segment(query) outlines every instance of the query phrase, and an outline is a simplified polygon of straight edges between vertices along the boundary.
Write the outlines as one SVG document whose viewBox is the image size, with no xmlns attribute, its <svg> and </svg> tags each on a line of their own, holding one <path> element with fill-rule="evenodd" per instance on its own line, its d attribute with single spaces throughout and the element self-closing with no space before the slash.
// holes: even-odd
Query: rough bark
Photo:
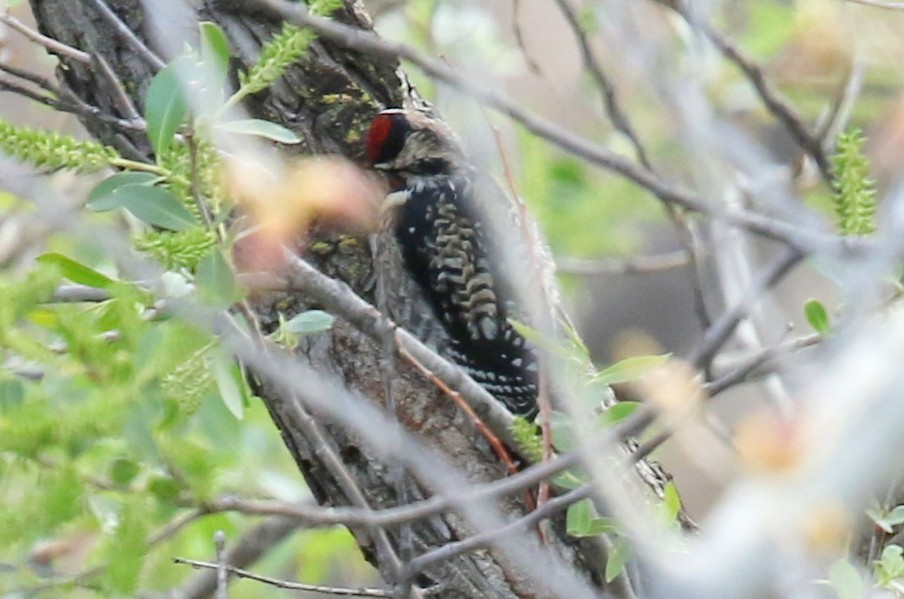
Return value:
<svg viewBox="0 0 904 599">
<path fill-rule="evenodd" d="M 373 114 L 382 106 L 400 106 L 404 90 L 395 62 L 354 52 L 318 40 L 302 61 L 271 89 L 252 97 L 245 107 L 253 116 L 281 123 L 298 133 L 304 142 L 291 150 L 307 153 L 339 153 L 357 160 L 362 155 L 361 135 Z M 450 402 L 411 369 L 399 363 L 391 388 L 400 422 L 447 455 L 449 462 L 475 482 L 495 480 L 505 472 L 483 441 Z M 30 0 L 42 33 L 103 58 L 122 82 L 140 112 L 143 94 L 155 70 L 101 20 L 88 3 L 81 0 Z M 298 353 L 319 369 L 339 376 L 348 387 L 385 406 L 381 347 L 341 320 L 328 333 L 312 338 Z M 442 583 L 442 589 L 433 596 L 456 598 L 537 596 L 525 574 L 516 570 L 499 552 L 484 550 L 460 556 L 423 574 L 421 584 Z M 272 386 L 262 381 L 258 390 L 295 461 L 318 500 L 326 505 L 348 505 L 350 500 L 319 454 L 317 446 L 297 425 L 290 403 Z M 323 231 L 309 247 L 307 257 L 329 275 L 345 282 L 357 293 L 375 304 L 377 273 L 367 239 Z M 374 510 L 399 503 L 398 471 L 384 464 L 352 434 L 319 418 L 332 446 L 342 458 Z M 200 18 L 217 22 L 229 36 L 236 68 L 244 68 L 253 63 L 262 44 L 282 26 L 262 13 L 250 13 L 238 2 L 206 0 L 197 7 Z M 473 534 L 460 517 L 450 514 L 412 524 L 409 542 L 401 543 L 399 530 L 390 530 L 391 541 L 402 558 Z M 112 115 L 125 116 L 110 86 L 95 67 L 63 60 L 58 73 L 60 81 L 85 101 Z M 596 544 L 568 539 L 559 520 L 550 543 L 576 571 L 600 586 L 601 555 Z M 275 293 L 255 298 L 255 310 L 264 328 L 274 328 L 279 312 L 288 317 L 313 305 L 296 294 Z M 85 120 L 84 124 L 94 137 L 119 149 L 126 156 L 148 157 L 151 148 L 140 133 L 127 135 L 98 120 Z M 404 292 L 409 286 L 392 252 L 377 266 L 389 288 L 404 290 L 390 298 L 389 313 L 402 316 L 411 307 L 398 304 L 412 297 Z M 141 37 L 146 39 L 144 10 L 139 0 L 108 0 L 107 4 Z M 354 531 L 366 555 L 375 562 L 387 582 L 393 582 L 392 570 L 375 551 L 370 533 Z M 332 17 L 368 29 L 371 23 L 358 4 L 350 0 Z M 412 500 L 430 493 L 408 482 L 404 485 L 405 499 Z M 524 513 L 519 501 L 515 498 L 500 507 L 510 515 Z"/>
</svg>

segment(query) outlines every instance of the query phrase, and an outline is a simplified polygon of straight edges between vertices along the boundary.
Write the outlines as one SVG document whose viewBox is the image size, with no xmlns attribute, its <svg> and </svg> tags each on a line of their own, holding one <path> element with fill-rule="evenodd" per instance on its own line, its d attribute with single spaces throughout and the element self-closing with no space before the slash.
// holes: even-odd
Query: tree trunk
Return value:
<svg viewBox="0 0 904 599">
<path fill-rule="evenodd" d="M 244 106 L 252 116 L 280 123 L 296 132 L 304 141 L 290 151 L 342 154 L 354 160 L 362 158 L 361 137 L 374 113 L 385 106 L 400 106 L 408 88 L 400 79 L 397 62 L 352 51 L 324 41 L 316 41 L 302 59 L 277 84 L 249 99 Z M 391 385 L 398 420 L 439 451 L 475 484 L 504 477 L 504 468 L 469 423 L 446 397 L 406 364 L 397 364 Z M 103 59 L 115 73 L 140 113 L 145 90 L 156 69 L 110 28 L 89 3 L 82 0 L 30 0 L 42 33 Z M 305 256 L 327 274 L 348 284 L 356 293 L 375 304 L 376 281 L 382 277 L 389 288 L 397 290 L 386 307 L 391 315 L 406 314 L 415 298 L 393 252 L 376 269 L 368 239 L 322 231 Z M 298 353 L 320 371 L 335 374 L 350 388 L 380 404 L 387 404 L 381 347 L 349 324 L 338 319 L 330 333 L 309 337 Z M 425 586 L 442 583 L 434 597 L 453 598 L 540 596 L 524 573 L 517 570 L 501 551 L 479 550 L 453 558 L 425 572 L 418 582 Z M 401 473 L 383 463 L 351 433 L 314 414 L 330 445 L 339 454 L 374 510 L 428 496 L 430 492 L 407 480 L 400 484 Z M 264 380 L 258 390 L 295 461 L 318 500 L 325 505 L 352 505 L 352 501 L 318 450 L 319 441 L 309 438 L 299 425 L 290 401 Z M 253 64 L 261 47 L 282 25 L 262 12 L 248 10 L 242 2 L 205 0 L 197 7 L 198 19 L 217 22 L 227 34 L 233 54 L 233 66 L 242 70 Z M 398 528 L 389 530 L 389 540 L 404 563 L 409 557 L 473 534 L 461 517 L 451 512 L 413 523 L 404 536 Z M 76 96 L 110 114 L 125 118 L 123 103 L 96 67 L 61 58 L 58 77 Z M 566 536 L 562 518 L 556 519 L 549 544 L 580 575 L 602 589 L 600 574 L 604 559 L 598 544 Z M 126 133 L 99 119 L 84 119 L 84 125 L 94 137 L 117 148 L 125 157 L 148 159 L 152 150 L 142 132 Z M 254 297 L 254 309 L 265 331 L 275 328 L 280 313 L 287 317 L 316 306 L 297 294 L 278 292 Z M 147 16 L 140 0 L 108 0 L 107 4 L 152 49 L 165 56 L 146 32 Z M 363 551 L 390 584 L 396 574 L 375 546 L 372 531 L 354 531 Z M 348 0 L 332 18 L 364 29 L 372 26 L 360 3 Z M 524 507 L 516 497 L 498 506 L 510 518 L 524 513 Z"/>
</svg>

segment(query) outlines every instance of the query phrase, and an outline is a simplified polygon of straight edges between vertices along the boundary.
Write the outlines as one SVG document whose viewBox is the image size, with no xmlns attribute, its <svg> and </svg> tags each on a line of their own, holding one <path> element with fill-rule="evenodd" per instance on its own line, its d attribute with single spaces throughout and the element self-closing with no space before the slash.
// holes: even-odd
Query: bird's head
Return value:
<svg viewBox="0 0 904 599">
<path fill-rule="evenodd" d="M 464 163 L 462 151 L 455 137 L 443 123 L 419 111 L 402 109 L 387 109 L 379 113 L 373 120 L 366 137 L 366 152 L 371 165 L 376 169 L 404 177 L 409 176 L 425 176 L 451 174 Z"/>
</svg>

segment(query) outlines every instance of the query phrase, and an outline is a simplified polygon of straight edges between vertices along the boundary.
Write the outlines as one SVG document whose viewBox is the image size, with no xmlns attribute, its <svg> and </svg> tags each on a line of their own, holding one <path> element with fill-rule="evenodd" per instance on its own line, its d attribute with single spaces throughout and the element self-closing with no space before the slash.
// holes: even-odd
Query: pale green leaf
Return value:
<svg viewBox="0 0 904 599">
<path fill-rule="evenodd" d="M 817 300 L 813 299 L 807 301 L 804 307 L 804 311 L 807 321 L 815 331 L 824 336 L 829 334 L 831 330 L 831 326 L 827 310 L 823 304 Z"/>
<path fill-rule="evenodd" d="M 58 268 L 61 275 L 74 283 L 91 287 L 103 289 L 108 289 L 117 283 L 115 281 L 93 269 L 68 257 L 58 253 L 47 253 L 37 258 L 37 263 L 53 265 Z"/>
<path fill-rule="evenodd" d="M 623 383 L 629 381 L 638 379 L 666 363 L 672 354 L 663 354 L 661 355 L 637 356 L 624 359 L 610 366 L 597 374 L 594 378 L 595 382 L 609 385 Z"/>
<path fill-rule="evenodd" d="M 166 153 L 173 141 L 175 135 L 188 116 L 188 103 L 186 99 L 178 72 L 181 67 L 179 61 L 169 64 L 154 76 L 148 88 L 145 100 L 145 118 L 147 125 L 147 134 L 155 153 L 159 157 Z"/>
<path fill-rule="evenodd" d="M 89 209 L 100 212 L 118 208 L 116 197 L 111 195 L 116 189 L 126 185 L 149 185 L 159 178 L 156 175 L 144 172 L 122 172 L 113 175 L 105 179 L 95 186 L 88 194 L 86 205 Z"/>
<path fill-rule="evenodd" d="M 630 545 L 626 539 L 620 537 L 615 539 L 612 546 L 609 551 L 608 558 L 606 563 L 604 576 L 607 583 L 611 582 L 622 573 L 631 553 L 631 549 Z"/>
<path fill-rule="evenodd" d="M 335 320 L 333 316 L 326 312 L 319 310 L 309 310 L 296 315 L 282 325 L 286 333 L 305 335 L 324 331 L 329 329 Z"/>
<path fill-rule="evenodd" d="M 244 405 L 242 392 L 232 372 L 232 361 L 225 354 L 215 353 L 209 359 L 209 365 L 213 372 L 220 396 L 224 404 L 233 415 L 237 419 L 241 420 L 244 415 Z"/>
<path fill-rule="evenodd" d="M 225 259 L 221 251 L 215 249 L 199 262 L 195 278 L 195 282 L 204 296 L 218 305 L 227 306 L 232 303 L 236 288 L 234 274 L 231 268 Z"/>
<path fill-rule="evenodd" d="M 124 208 L 141 220 L 155 226 L 176 231 L 181 231 L 199 225 L 197 220 L 171 192 L 161 187 L 138 184 L 130 184 L 115 188 L 112 192 L 96 200 L 108 209 L 117 208 Z"/>
<path fill-rule="evenodd" d="M 301 139 L 292 131 L 276 123 L 259 119 L 245 119 L 220 123 L 216 127 L 222 131 L 236 134 L 257 136 L 284 144 L 296 144 L 301 142 Z"/>
<path fill-rule="evenodd" d="M 850 562 L 845 559 L 840 559 L 831 566 L 829 572 L 829 580 L 832 587 L 840 599 L 862 599 L 865 588 L 864 583 L 858 571 Z"/>
</svg>

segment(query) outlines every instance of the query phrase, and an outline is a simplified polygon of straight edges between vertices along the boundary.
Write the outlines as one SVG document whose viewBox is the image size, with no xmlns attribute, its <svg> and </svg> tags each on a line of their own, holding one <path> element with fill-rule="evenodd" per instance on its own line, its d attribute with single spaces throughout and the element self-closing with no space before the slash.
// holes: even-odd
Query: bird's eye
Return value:
<svg viewBox="0 0 904 599">
<path fill-rule="evenodd" d="M 377 115 L 373 120 L 366 137 L 366 152 L 371 164 L 380 164 L 392 161 L 400 153 L 411 130 L 410 124 L 403 113 L 386 111 Z"/>
</svg>

